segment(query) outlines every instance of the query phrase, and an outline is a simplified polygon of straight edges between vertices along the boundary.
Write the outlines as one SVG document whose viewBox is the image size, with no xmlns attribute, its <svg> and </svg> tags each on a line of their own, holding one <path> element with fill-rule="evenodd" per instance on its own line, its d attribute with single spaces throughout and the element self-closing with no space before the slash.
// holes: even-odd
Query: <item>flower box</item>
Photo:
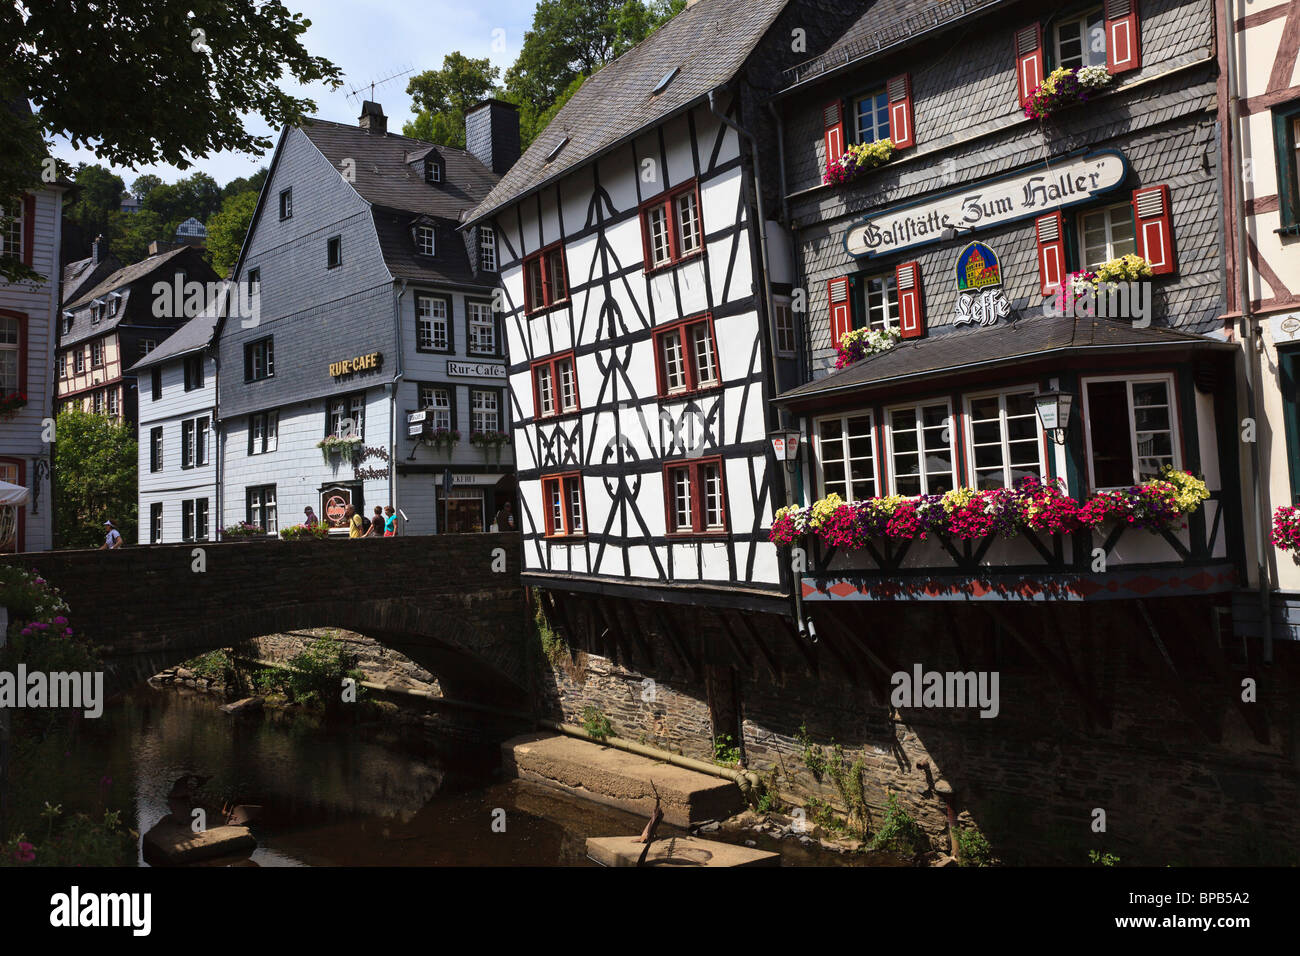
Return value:
<svg viewBox="0 0 1300 956">
<path fill-rule="evenodd" d="M 1091 97 L 1109 85 L 1111 76 L 1105 67 L 1092 66 L 1080 69 L 1058 68 L 1048 75 L 1034 91 L 1024 107 L 1025 115 L 1033 119 L 1046 120 L 1060 111 L 1076 104 L 1088 101 Z"/>
<path fill-rule="evenodd" d="M 497 448 L 510 443 L 510 437 L 507 433 L 487 431 L 476 431 L 471 433 L 470 443 L 476 447 Z"/>
<path fill-rule="evenodd" d="M 886 351 L 894 346 L 901 338 L 901 332 L 896 328 L 878 330 L 859 328 L 844 333 L 838 344 L 838 355 L 835 369 L 842 369 L 865 357 Z"/>
<path fill-rule="evenodd" d="M 243 541 L 256 540 L 267 537 L 266 532 L 260 526 L 247 522 L 240 522 L 233 526 L 218 529 L 219 539 L 223 541 Z"/>
<path fill-rule="evenodd" d="M 851 182 L 868 172 L 890 161 L 893 155 L 895 147 L 891 139 L 887 138 L 870 143 L 853 144 L 847 147 L 841 157 L 829 163 L 823 180 L 825 185 L 840 185 Z"/>
<path fill-rule="evenodd" d="M 461 436 L 458 430 L 452 429 L 439 428 L 434 430 L 428 438 L 428 442 L 435 448 L 445 448 L 450 451 L 460 441 Z"/>
<path fill-rule="evenodd" d="M 333 436 L 328 436 L 318 443 L 316 447 L 322 451 L 322 457 L 328 465 L 334 456 L 345 456 L 353 464 L 359 463 L 363 450 L 364 444 L 361 438 L 341 438 Z"/>
<path fill-rule="evenodd" d="M 0 396 L 0 421 L 12 419 L 28 404 L 27 396 L 19 391 Z"/>
</svg>

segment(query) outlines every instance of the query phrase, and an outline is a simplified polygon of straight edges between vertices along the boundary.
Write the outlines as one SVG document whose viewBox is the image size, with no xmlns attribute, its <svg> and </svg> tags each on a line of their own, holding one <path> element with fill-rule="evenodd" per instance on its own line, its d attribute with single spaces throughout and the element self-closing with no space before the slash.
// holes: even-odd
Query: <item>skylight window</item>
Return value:
<svg viewBox="0 0 1300 956">
<path fill-rule="evenodd" d="M 654 88 L 651 95 L 656 95 L 660 93 L 664 90 L 680 71 L 680 66 L 674 68 L 663 76 L 658 82 Z"/>
<path fill-rule="evenodd" d="M 555 160 L 563 148 L 569 141 L 569 137 L 565 136 L 550 152 L 544 162 L 549 163 Z"/>
</svg>

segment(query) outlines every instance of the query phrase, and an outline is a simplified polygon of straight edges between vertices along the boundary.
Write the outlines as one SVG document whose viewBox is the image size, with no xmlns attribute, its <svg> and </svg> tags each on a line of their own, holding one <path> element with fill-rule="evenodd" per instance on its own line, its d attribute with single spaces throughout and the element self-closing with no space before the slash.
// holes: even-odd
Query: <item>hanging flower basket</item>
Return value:
<svg viewBox="0 0 1300 956">
<path fill-rule="evenodd" d="M 901 332 L 896 328 L 877 330 L 859 328 L 844 333 L 838 344 L 838 355 L 835 369 L 842 369 L 865 357 L 886 351 L 894 346 L 901 338 Z"/>
<path fill-rule="evenodd" d="M 476 431 L 471 433 L 470 440 L 471 444 L 477 447 L 498 449 L 502 446 L 510 443 L 510 438 L 507 433 L 491 431 Z"/>
<path fill-rule="evenodd" d="M 1183 527 L 1183 517 L 1197 510 L 1210 494 L 1201 478 L 1165 466 L 1159 477 L 1129 488 L 1097 493 L 1082 504 L 1065 495 L 1057 482 L 1043 482 L 1034 477 L 1023 477 L 1014 487 L 980 491 L 969 488 L 913 498 L 894 495 L 847 503 L 834 493 L 809 507 L 789 506 L 776 511 L 768 540 L 787 547 L 807 535 L 815 535 L 825 546 L 849 550 L 861 549 L 869 539 L 922 540 L 933 534 L 964 541 L 989 537 L 1011 538 L 1026 530 L 1053 535 L 1094 528 L 1104 523 L 1125 525 L 1157 533 Z M 1300 520 L 1295 521 L 1294 540 L 1300 545 Z"/>
<path fill-rule="evenodd" d="M 1295 506 L 1285 505 L 1277 508 L 1274 515 L 1270 538 L 1275 547 L 1284 552 L 1300 553 L 1300 509 Z"/>
<path fill-rule="evenodd" d="M 460 441 L 461 437 L 459 430 L 440 428 L 433 431 L 428 440 L 431 445 L 436 449 L 445 448 L 449 451 Z"/>
<path fill-rule="evenodd" d="M 889 162 L 893 155 L 895 147 L 891 139 L 885 138 L 871 143 L 854 144 L 847 147 L 840 158 L 829 163 L 824 178 L 824 185 L 840 185 L 853 181 L 869 171 Z"/>
<path fill-rule="evenodd" d="M 358 464 L 363 453 L 364 440 L 357 438 L 340 438 L 332 436 L 328 436 L 318 443 L 316 447 L 322 451 L 322 457 L 327 464 L 331 464 L 333 456 L 343 456 L 352 464 Z"/>
<path fill-rule="evenodd" d="M 1086 101 L 1109 85 L 1111 76 L 1104 66 L 1091 66 L 1080 69 L 1058 68 L 1047 76 L 1031 95 L 1024 108 L 1025 115 L 1033 119 L 1046 120 L 1061 110 Z"/>
<path fill-rule="evenodd" d="M 0 395 L 0 421 L 5 421 L 14 418 L 28 403 L 27 396 L 19 391 L 7 394 Z"/>
</svg>

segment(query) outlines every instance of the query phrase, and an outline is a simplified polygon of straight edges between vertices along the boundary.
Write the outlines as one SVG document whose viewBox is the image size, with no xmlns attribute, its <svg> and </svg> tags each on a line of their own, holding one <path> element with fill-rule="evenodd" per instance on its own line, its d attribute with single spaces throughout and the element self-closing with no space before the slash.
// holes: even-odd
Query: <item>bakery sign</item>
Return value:
<svg viewBox="0 0 1300 956">
<path fill-rule="evenodd" d="M 1081 203 L 1119 187 L 1128 175 L 1127 159 L 1115 150 L 1106 150 L 1045 163 L 1005 176 L 905 206 L 888 209 L 856 222 L 845 235 L 845 252 L 856 258 L 886 255 L 941 240 L 944 229 L 952 227 L 982 229 L 1041 215 Z"/>
</svg>

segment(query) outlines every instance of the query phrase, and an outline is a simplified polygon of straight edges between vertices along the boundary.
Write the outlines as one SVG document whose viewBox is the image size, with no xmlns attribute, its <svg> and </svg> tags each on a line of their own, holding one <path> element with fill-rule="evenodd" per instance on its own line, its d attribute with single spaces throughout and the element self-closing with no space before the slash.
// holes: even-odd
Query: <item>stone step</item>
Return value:
<svg viewBox="0 0 1300 956">
<path fill-rule="evenodd" d="M 780 865 L 780 854 L 689 836 L 655 839 L 646 858 L 646 866 L 748 867 Z M 644 847 L 635 837 L 602 837 L 586 839 L 588 857 L 599 864 L 609 867 L 635 867 Z"/>
<path fill-rule="evenodd" d="M 504 770 L 516 777 L 556 787 L 580 797 L 633 812 L 648 819 L 653 808 L 657 789 L 666 823 L 683 828 L 700 821 L 724 818 L 744 808 L 741 791 L 734 782 L 602 745 L 545 731 L 512 738 L 502 744 Z"/>
</svg>

